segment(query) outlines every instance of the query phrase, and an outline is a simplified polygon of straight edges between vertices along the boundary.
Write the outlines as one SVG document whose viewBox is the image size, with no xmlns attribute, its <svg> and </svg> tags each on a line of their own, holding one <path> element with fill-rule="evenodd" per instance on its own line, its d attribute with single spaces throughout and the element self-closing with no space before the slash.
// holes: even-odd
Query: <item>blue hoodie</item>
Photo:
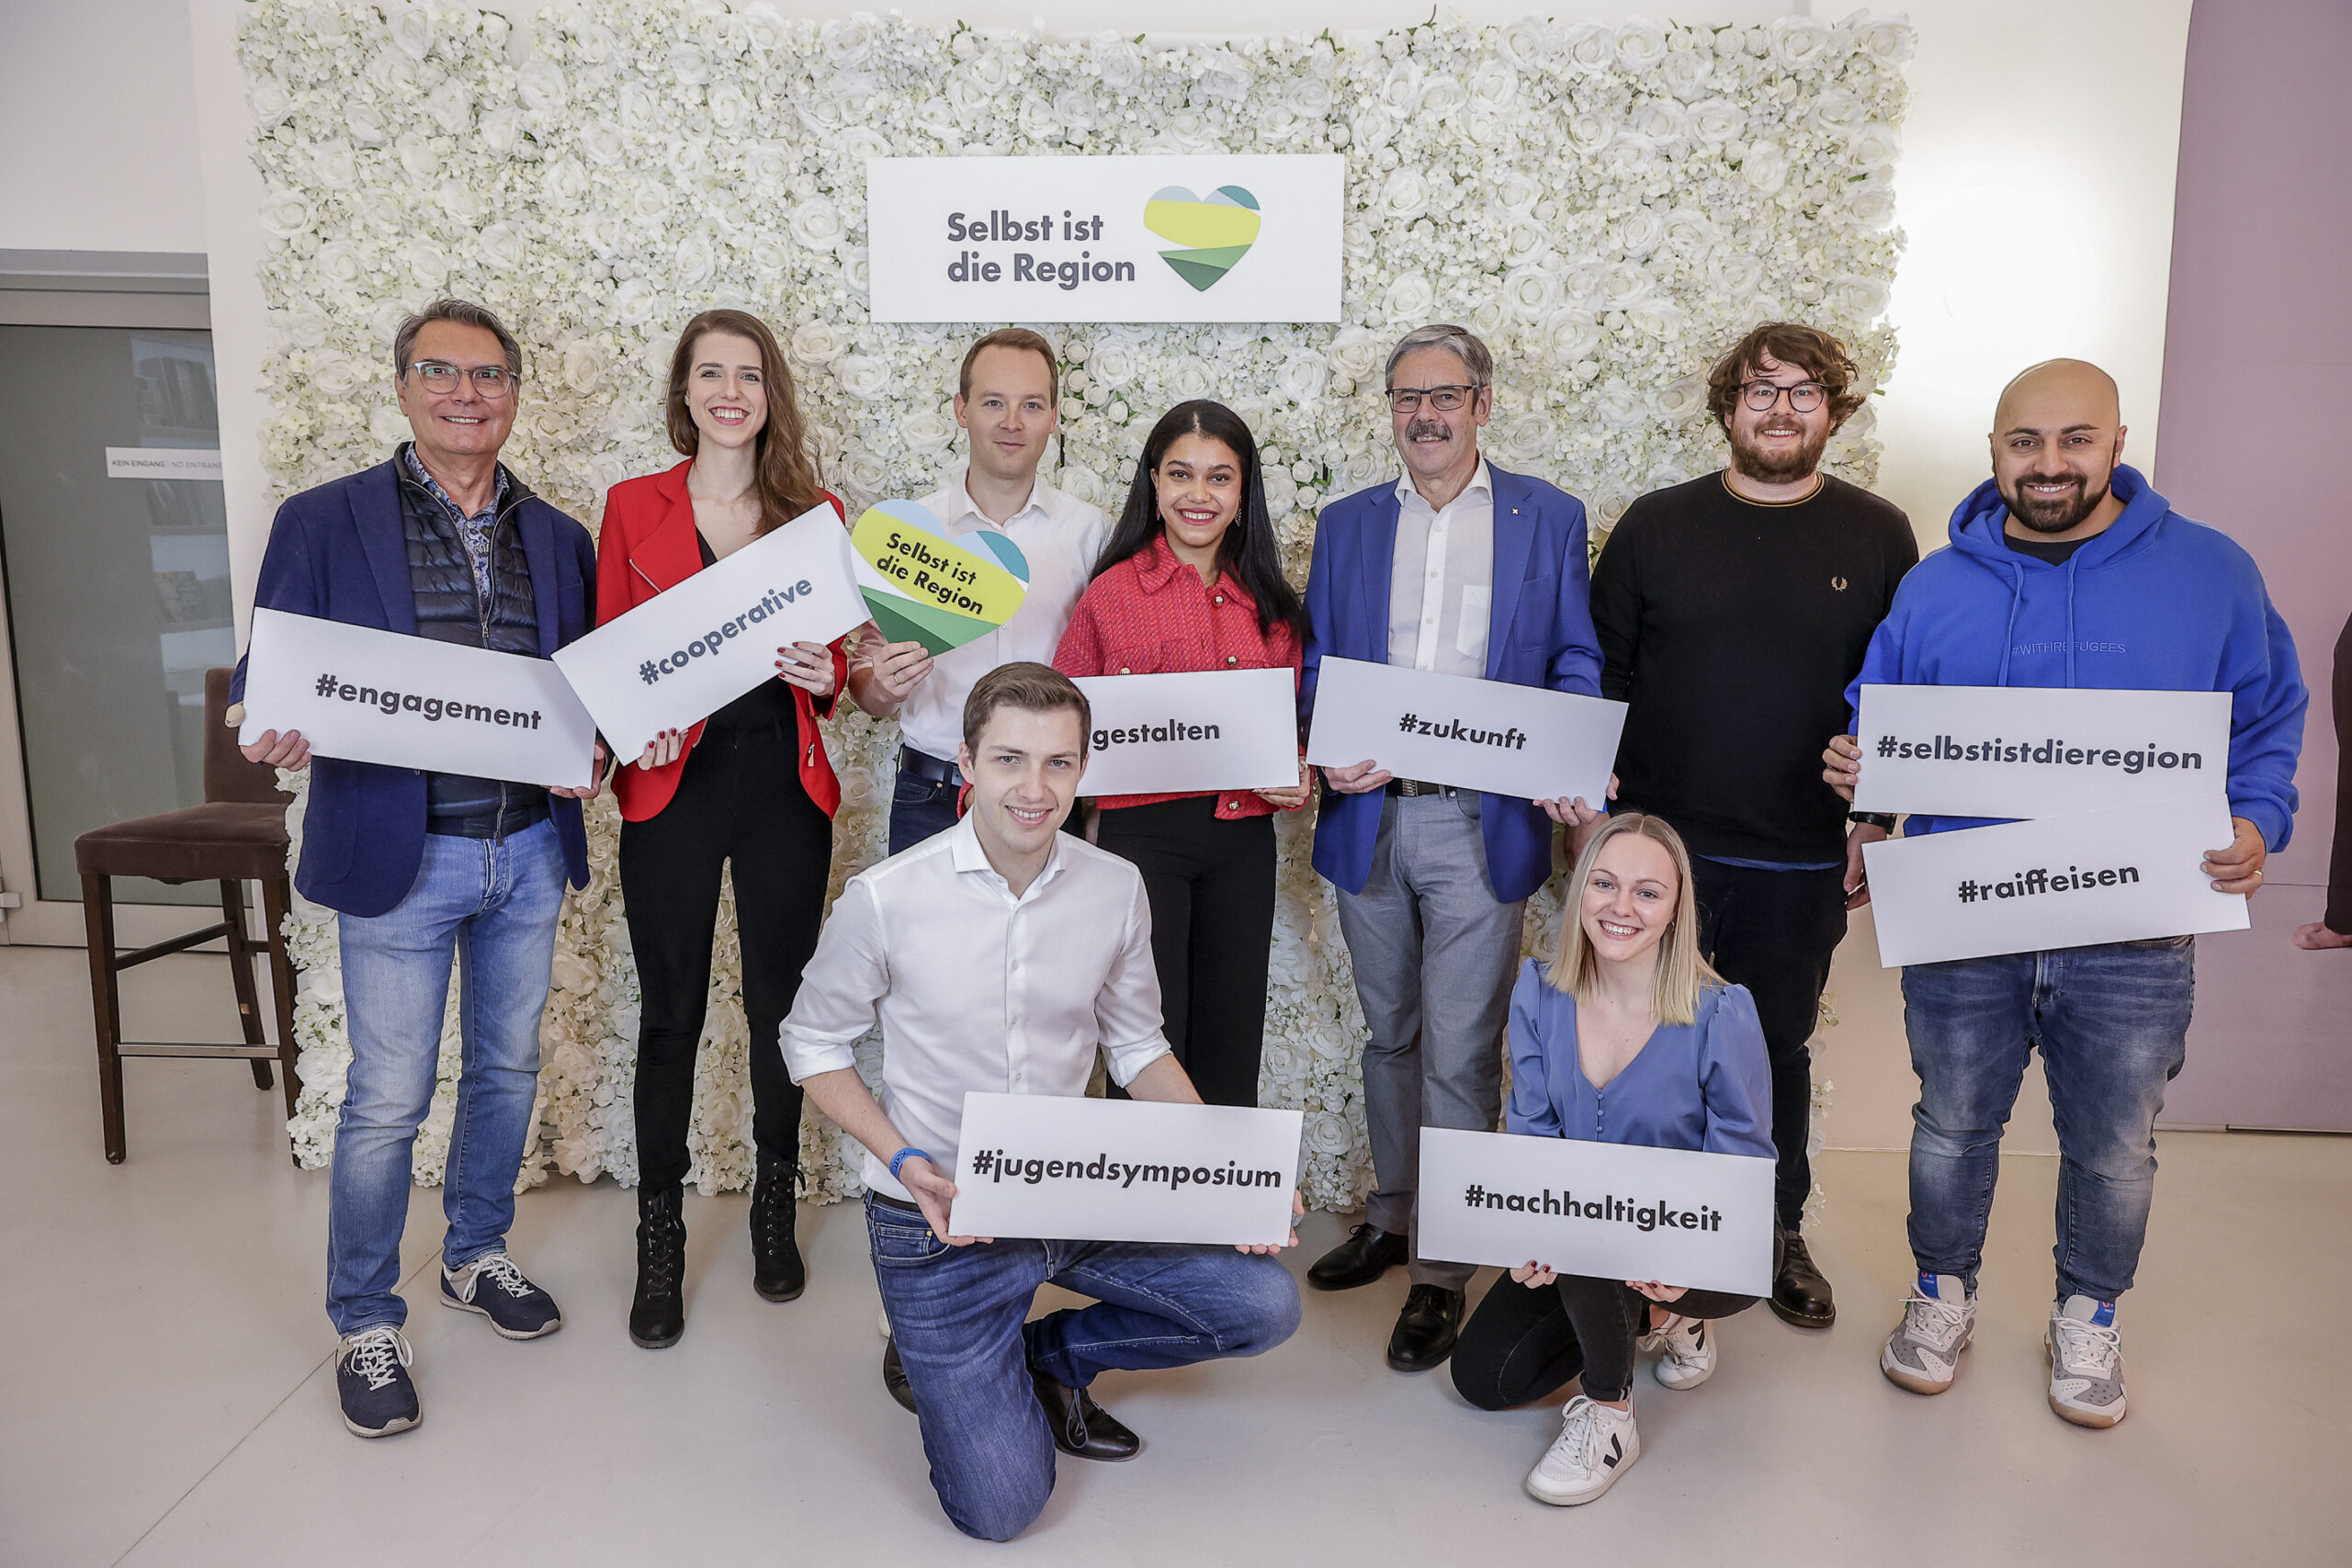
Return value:
<svg viewBox="0 0 2352 1568">
<path fill-rule="evenodd" d="M 2230 692 L 2233 698 L 2227 788 L 2231 812 L 2254 823 L 2274 852 L 2288 843 L 2298 797 L 2293 783 L 2308 698 L 2292 640 L 2248 552 L 2221 532 L 2177 514 L 2138 471 L 2118 465 L 2111 491 L 2125 506 L 2116 522 L 2057 566 L 2008 548 L 2002 539 L 2007 506 L 1989 479 L 1960 503 L 1950 524 L 1951 547 L 1929 555 L 1905 577 L 1847 697 L 1856 709 L 1865 682 Z M 1912 816 L 1905 830 L 1914 834 L 1983 826 L 1986 819 Z"/>
</svg>

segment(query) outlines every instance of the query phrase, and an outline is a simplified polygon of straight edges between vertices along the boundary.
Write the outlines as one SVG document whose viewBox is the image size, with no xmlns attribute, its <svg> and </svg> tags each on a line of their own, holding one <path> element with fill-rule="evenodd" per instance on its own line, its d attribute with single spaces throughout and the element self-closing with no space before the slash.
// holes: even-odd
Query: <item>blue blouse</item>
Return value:
<svg viewBox="0 0 2352 1568">
<path fill-rule="evenodd" d="M 1692 1025 L 1660 1025 L 1605 1089 L 1595 1089 L 1582 1070 L 1578 1055 L 1575 998 L 1546 984 L 1534 960 L 1527 960 L 1511 995 L 1509 1042 L 1513 1078 L 1505 1127 L 1509 1133 L 1772 1158 L 1770 1069 L 1754 1001 L 1747 988 L 1734 985 L 1703 987 Z"/>
</svg>

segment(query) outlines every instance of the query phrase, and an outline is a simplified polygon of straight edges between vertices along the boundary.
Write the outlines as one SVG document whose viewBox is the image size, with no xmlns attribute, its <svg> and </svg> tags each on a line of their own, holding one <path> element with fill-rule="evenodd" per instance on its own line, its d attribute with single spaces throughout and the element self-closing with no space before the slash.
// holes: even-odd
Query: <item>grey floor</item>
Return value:
<svg viewBox="0 0 2352 1568">
<path fill-rule="evenodd" d="M 514 1251 L 563 1302 L 568 1326 L 548 1341 L 514 1345 L 432 1302 L 438 1192 L 416 1192 L 406 1258 L 424 1425 L 382 1443 L 351 1438 L 338 1423 L 320 1292 L 326 1177 L 291 1168 L 276 1107 L 235 1063 L 131 1063 L 129 1164 L 109 1168 L 100 1154 L 85 975 L 78 952 L 0 948 L 0 1565 L 547 1562 L 1011 1561 L 1102 1564 L 1551 1562 L 1594 1551 L 1674 1564 L 2342 1563 L 2352 1560 L 2352 1362 L 2342 1324 L 2352 1289 L 2352 1140 L 2167 1134 L 2153 1235 L 2124 1324 L 2133 1415 L 2108 1434 L 2065 1427 L 2045 1409 L 2041 1358 L 2054 1162 L 2012 1157 L 1996 1206 L 1977 1339 L 1951 1393 L 1925 1401 L 1885 1383 L 1874 1358 L 1906 1282 L 1900 1155 L 1829 1154 L 1816 1253 L 1840 1289 L 1840 1325 L 1809 1336 L 1755 1311 L 1724 1325 L 1723 1370 L 1698 1392 L 1637 1391 L 1645 1456 L 1600 1505 L 1562 1513 L 1526 1501 L 1517 1483 L 1556 1425 L 1552 1406 L 1485 1416 L 1464 1405 L 1442 1375 L 1399 1377 L 1380 1358 L 1402 1278 L 1339 1297 L 1310 1292 L 1299 1337 L 1263 1360 L 1103 1379 L 1097 1392 L 1148 1443 L 1132 1465 L 1064 1463 L 1059 1491 L 1032 1533 L 1005 1549 L 964 1542 L 933 1506 L 914 1425 L 880 1393 L 874 1290 L 854 1209 L 804 1210 L 813 1284 L 798 1303 L 769 1306 L 751 1292 L 741 1197 L 690 1201 L 690 1329 L 680 1347 L 650 1355 L 626 1339 L 633 1195 L 560 1179 L 523 1199 Z M 130 1030 L 234 1031 L 218 961 L 187 956 L 142 971 L 130 988 Z M 1340 1217 L 1315 1216 L 1295 1267 L 1340 1234 Z"/>
</svg>

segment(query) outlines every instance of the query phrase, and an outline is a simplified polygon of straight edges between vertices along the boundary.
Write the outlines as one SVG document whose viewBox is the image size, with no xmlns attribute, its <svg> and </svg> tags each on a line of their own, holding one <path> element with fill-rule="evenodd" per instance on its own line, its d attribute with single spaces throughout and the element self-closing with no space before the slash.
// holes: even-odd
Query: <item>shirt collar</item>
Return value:
<svg viewBox="0 0 2352 1568">
<path fill-rule="evenodd" d="M 967 525 L 974 526 L 1006 527 L 1035 512 L 1041 516 L 1046 515 L 1046 496 L 1050 488 L 1042 478 L 1034 479 L 1032 490 L 1023 505 L 1001 524 L 992 523 L 982 513 L 970 495 L 968 488 L 968 464 L 959 474 L 949 497 L 958 504 L 955 514 L 943 520 L 950 528 Z"/>
<path fill-rule="evenodd" d="M 1483 492 L 1488 504 L 1492 505 L 1493 487 L 1488 465 L 1482 456 L 1472 477 L 1456 502 L 1475 491 Z M 1400 475 L 1395 490 L 1401 506 L 1417 502 L 1433 514 L 1438 509 L 1429 507 L 1415 487 L 1409 474 Z"/>
<path fill-rule="evenodd" d="M 1182 575 L 1197 581 L 1197 576 L 1179 560 L 1166 544 L 1164 535 L 1156 535 L 1145 548 L 1130 558 L 1138 586 L 1146 592 L 1158 593 Z M 1217 577 L 1210 586 L 1225 583 L 1232 592 L 1239 592 L 1238 585 L 1232 584 L 1229 568 L 1220 568 Z"/>
<path fill-rule="evenodd" d="M 989 861 L 977 836 L 977 829 L 968 813 L 959 818 L 950 832 L 950 852 L 953 867 L 958 874 L 972 873 L 983 874 L 1009 892 L 1009 886 Z M 1027 891 L 1034 895 L 1057 875 L 1065 862 L 1063 833 L 1056 830 L 1046 863 Z"/>
<path fill-rule="evenodd" d="M 473 523 L 494 517 L 503 506 L 509 491 L 509 479 L 503 464 L 495 465 L 496 486 L 491 505 L 480 513 L 469 514 L 453 499 L 416 456 L 414 445 L 412 441 L 400 446 L 400 455 L 410 476 L 424 486 L 434 498 L 452 517 L 463 522 Z"/>
</svg>

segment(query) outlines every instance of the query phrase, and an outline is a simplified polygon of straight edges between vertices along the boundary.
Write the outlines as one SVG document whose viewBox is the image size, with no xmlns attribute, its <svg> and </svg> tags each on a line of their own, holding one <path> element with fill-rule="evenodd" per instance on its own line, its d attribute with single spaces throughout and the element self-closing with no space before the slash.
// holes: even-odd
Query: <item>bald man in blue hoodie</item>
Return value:
<svg viewBox="0 0 2352 1568">
<path fill-rule="evenodd" d="M 1950 543 L 1905 576 L 1848 699 L 1866 682 L 2231 692 L 2233 700 L 2227 785 L 2234 841 L 2207 853 L 2202 867 L 2220 892 L 2248 895 L 2260 887 L 2266 854 L 2287 844 L 2298 797 L 2292 782 L 2308 701 L 2293 644 L 2250 555 L 2221 532 L 2181 516 L 2121 457 L 2125 434 L 2114 380 L 2083 361 L 2055 360 L 2029 368 L 2003 391 L 1991 436 L 1994 478 L 1963 501 L 1951 521 Z M 1948 1389 L 1973 1328 L 1976 1279 L 1998 1166 L 1999 1142 L 2033 1046 L 2041 1050 L 2062 1157 L 2057 1198 L 2056 1302 L 2047 1332 L 2051 1409 L 2079 1427 L 2111 1427 L 2126 1412 L 2115 1300 L 2132 1284 L 2154 1194 L 2154 1125 L 2167 1083 L 2182 1067 L 2193 993 L 2193 938 L 2185 936 L 1912 965 L 1903 971 L 1906 1029 L 1921 1090 L 1911 1148 L 1909 1233 L 1918 1280 L 1881 1359 L 1888 1379 L 1921 1394 Z M 1842 736 L 1825 753 L 1825 779 L 1850 800 L 1861 761 L 1852 736 Z M 1911 816 L 1907 834 L 1984 826 L 1974 819 Z"/>
</svg>

